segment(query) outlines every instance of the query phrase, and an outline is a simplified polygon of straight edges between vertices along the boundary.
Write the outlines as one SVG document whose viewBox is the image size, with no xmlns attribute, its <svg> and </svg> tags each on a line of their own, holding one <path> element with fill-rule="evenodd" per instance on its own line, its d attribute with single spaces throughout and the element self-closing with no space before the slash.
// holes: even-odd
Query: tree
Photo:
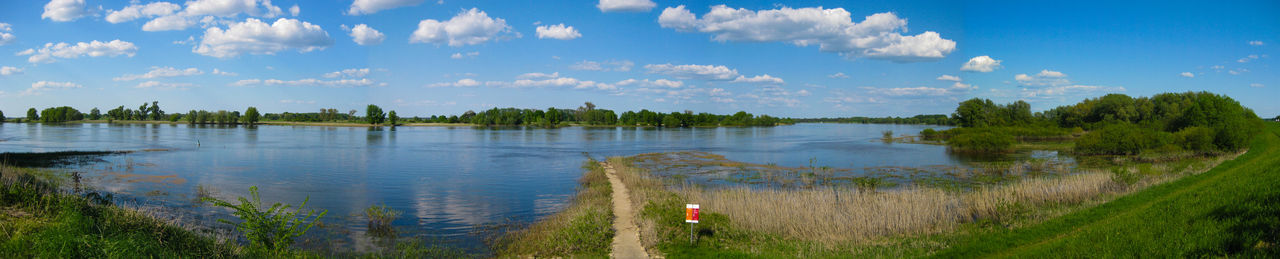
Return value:
<svg viewBox="0 0 1280 259">
<path fill-rule="evenodd" d="M 256 107 L 248 107 L 245 112 L 243 122 L 247 125 L 252 125 L 258 122 L 261 115 L 260 114 Z"/>
<path fill-rule="evenodd" d="M 348 111 L 348 116 L 354 117 L 357 112 L 357 110 L 353 109 Z"/>
<path fill-rule="evenodd" d="M 389 123 L 390 124 L 393 126 L 394 126 L 398 123 L 399 119 L 396 112 L 393 110 L 388 113 L 388 117 Z"/>
<path fill-rule="evenodd" d="M 151 106 L 146 110 L 148 111 L 143 113 L 149 113 L 150 115 L 151 120 L 161 120 L 164 114 L 164 112 L 160 109 L 158 105 L 158 101 L 153 101 Z"/>
<path fill-rule="evenodd" d="M 148 103 L 144 102 L 139 108 L 136 112 L 135 117 L 136 120 L 146 120 L 148 116 L 147 116 L 149 109 Z"/>
<path fill-rule="evenodd" d="M 6 122 L 5 121 L 6 119 L 2 111 L 0 111 L 0 123 Z"/>
<path fill-rule="evenodd" d="M 369 123 L 374 125 L 383 123 L 385 119 L 385 115 L 380 107 L 375 105 L 371 104 L 367 106 L 366 112 L 367 116 L 366 119 Z"/>
<path fill-rule="evenodd" d="M 30 108 L 27 112 L 26 120 L 25 121 L 31 122 L 35 121 L 39 119 L 38 111 L 34 108 Z"/>
<path fill-rule="evenodd" d="M 95 107 L 90 111 L 90 115 L 89 116 L 90 120 L 98 120 L 102 117 L 99 109 Z"/>
</svg>

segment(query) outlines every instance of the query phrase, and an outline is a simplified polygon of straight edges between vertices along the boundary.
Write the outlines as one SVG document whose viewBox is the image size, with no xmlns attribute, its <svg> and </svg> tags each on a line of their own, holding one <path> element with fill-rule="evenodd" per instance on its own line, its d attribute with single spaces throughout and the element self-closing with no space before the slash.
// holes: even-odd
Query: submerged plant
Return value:
<svg viewBox="0 0 1280 259">
<path fill-rule="evenodd" d="M 381 233 L 388 233 L 393 232 L 392 223 L 402 212 L 391 208 L 384 205 L 373 205 L 365 210 L 365 215 L 369 220 L 368 225 L 370 232 Z"/>
<path fill-rule="evenodd" d="M 307 212 L 305 216 L 297 217 L 304 208 L 309 200 L 308 196 L 296 209 L 290 210 L 291 205 L 275 203 L 264 211 L 257 186 L 250 186 L 250 200 L 243 197 L 238 197 L 239 205 L 211 197 L 203 197 L 202 200 L 218 206 L 233 209 L 233 215 L 241 219 L 240 223 L 234 223 L 224 219 L 219 219 L 219 222 L 234 225 L 238 231 L 245 233 L 252 246 L 275 252 L 281 251 L 291 246 L 295 237 L 301 236 L 318 223 L 320 218 L 327 214 L 327 210 L 316 214 L 314 209 Z"/>
</svg>

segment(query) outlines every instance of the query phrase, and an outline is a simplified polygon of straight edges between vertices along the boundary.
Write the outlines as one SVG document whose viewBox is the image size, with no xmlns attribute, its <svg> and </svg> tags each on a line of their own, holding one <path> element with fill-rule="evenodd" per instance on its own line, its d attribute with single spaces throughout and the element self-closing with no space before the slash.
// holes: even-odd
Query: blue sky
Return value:
<svg viewBox="0 0 1280 259">
<path fill-rule="evenodd" d="M 1275 70 L 1280 31 L 1280 2 L 1091 2 L 831 1 L 698 1 L 624 0 L 584 1 L 339 0 L 333 1 L 241 0 L 137 1 L 52 0 L 0 2 L 0 110 L 10 117 L 23 116 L 26 109 L 68 105 L 87 112 L 91 108 L 133 107 L 156 99 L 165 111 L 236 109 L 254 106 L 267 112 L 363 109 L 370 102 L 408 116 L 452 114 L 495 107 L 574 108 L 586 101 L 614 110 L 702 111 L 725 113 L 740 111 L 795 117 L 854 116 L 899 116 L 951 113 L 958 102 L 975 96 L 1003 102 L 1026 100 L 1038 111 L 1109 93 L 1143 96 L 1172 91 L 1209 91 L 1231 96 L 1266 118 L 1280 114 L 1280 79 Z"/>
</svg>

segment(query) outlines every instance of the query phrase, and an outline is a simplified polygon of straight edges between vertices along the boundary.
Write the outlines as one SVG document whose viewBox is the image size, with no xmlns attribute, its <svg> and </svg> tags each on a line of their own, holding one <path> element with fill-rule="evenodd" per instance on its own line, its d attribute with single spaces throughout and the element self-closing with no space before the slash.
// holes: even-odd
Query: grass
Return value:
<svg viewBox="0 0 1280 259">
<path fill-rule="evenodd" d="M 936 255 L 940 257 L 1221 257 L 1280 257 L 1280 200 L 1280 126 L 1272 122 L 1266 132 L 1254 140 L 1249 152 L 1234 160 L 1226 162 L 1206 173 L 1190 176 L 1136 193 L 1096 207 L 1071 213 L 1031 227 L 978 235 Z"/>
<path fill-rule="evenodd" d="M 492 247 L 498 257 L 607 257 L 611 249 L 612 238 L 615 232 L 612 227 L 613 212 L 611 201 L 612 190 L 603 168 L 595 160 L 588 160 L 583 166 L 586 172 L 579 181 L 579 190 L 566 209 L 522 229 L 509 231 L 492 241 Z"/>
<path fill-rule="evenodd" d="M 390 208 L 384 204 L 380 206 L 374 204 L 364 211 L 365 216 L 368 220 L 368 224 L 369 232 L 377 235 L 384 236 L 394 234 L 393 221 L 403 212 Z"/>
</svg>

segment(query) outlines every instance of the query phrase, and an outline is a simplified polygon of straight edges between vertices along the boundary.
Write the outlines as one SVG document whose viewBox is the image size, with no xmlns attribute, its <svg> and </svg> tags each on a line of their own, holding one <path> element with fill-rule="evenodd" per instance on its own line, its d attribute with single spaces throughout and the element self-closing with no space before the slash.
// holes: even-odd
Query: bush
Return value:
<svg viewBox="0 0 1280 259">
<path fill-rule="evenodd" d="M 931 128 L 926 128 L 920 132 L 921 139 L 923 140 L 930 141 L 939 140 L 941 136 L 939 132 Z"/>
<path fill-rule="evenodd" d="M 240 204 L 236 205 L 229 202 L 206 196 L 203 201 L 212 203 L 217 206 L 233 209 L 233 214 L 241 219 L 241 223 L 235 223 L 219 218 L 219 222 L 234 225 L 238 231 L 245 233 L 252 247 L 265 249 L 272 252 L 284 252 L 294 242 L 293 238 L 300 236 L 317 224 L 328 211 L 322 211 L 317 215 L 313 209 L 304 216 L 298 217 L 299 212 L 303 210 L 309 198 L 305 199 L 299 207 L 290 212 L 290 205 L 278 203 L 263 211 L 263 206 L 256 186 L 250 186 L 250 192 L 251 200 L 241 197 L 237 198 Z"/>
<path fill-rule="evenodd" d="M 1015 137 L 1002 131 L 993 130 L 991 131 L 967 131 L 950 137 L 947 142 L 951 147 L 960 151 L 985 151 L 998 152 L 1010 150 L 1015 143 Z"/>
<path fill-rule="evenodd" d="M 1179 146 L 1187 150 L 1200 152 L 1213 151 L 1216 149 L 1214 142 L 1215 133 L 1213 129 L 1202 127 L 1190 127 L 1180 130 L 1174 135 L 1178 145 Z"/>
<path fill-rule="evenodd" d="M 1101 154 L 1122 155 L 1137 154 L 1143 150 L 1160 147 L 1172 143 L 1173 135 L 1170 133 L 1157 131 L 1127 123 L 1116 123 L 1088 133 L 1075 140 L 1075 152 L 1083 154 Z"/>
</svg>

